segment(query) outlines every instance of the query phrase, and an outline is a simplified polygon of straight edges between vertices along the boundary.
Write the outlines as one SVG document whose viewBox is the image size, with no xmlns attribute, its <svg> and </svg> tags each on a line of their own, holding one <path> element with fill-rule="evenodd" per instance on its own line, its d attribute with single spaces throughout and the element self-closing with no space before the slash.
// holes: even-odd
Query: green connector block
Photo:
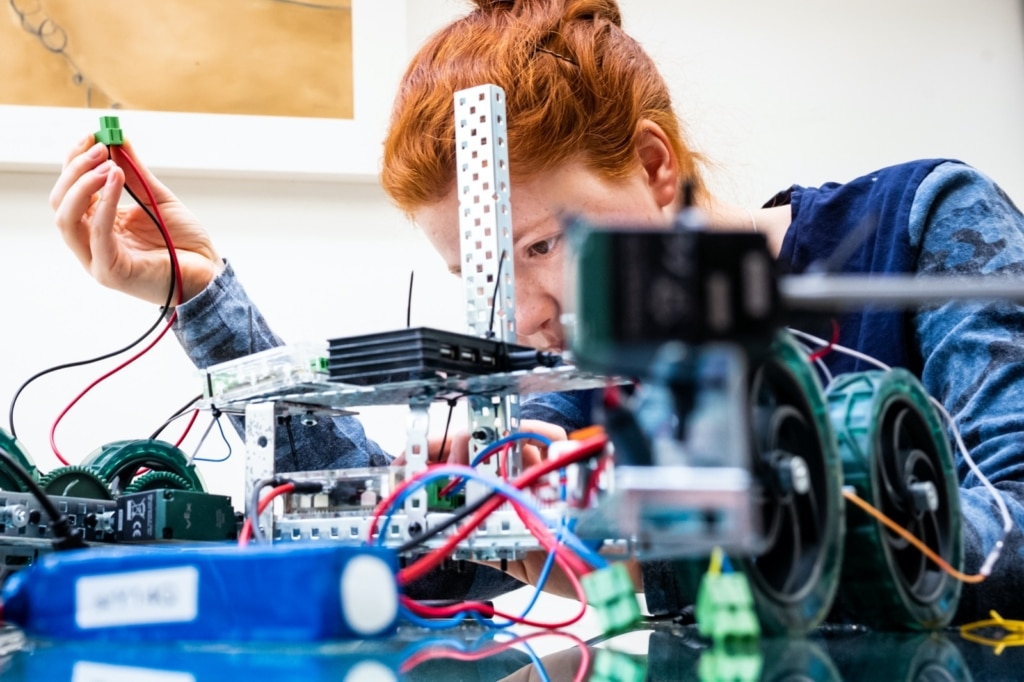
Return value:
<svg viewBox="0 0 1024 682">
<path fill-rule="evenodd" d="M 756 640 L 760 638 L 761 631 L 750 588 L 746 575 L 739 571 L 719 574 L 707 573 L 703 576 L 698 590 L 695 612 L 699 632 L 704 637 L 710 639 L 715 646 L 721 648 L 727 645 L 746 640 Z"/>
<path fill-rule="evenodd" d="M 755 682 L 761 679 L 763 661 L 759 645 L 755 642 L 745 644 L 710 648 L 701 654 L 698 669 L 699 682 Z"/>
<path fill-rule="evenodd" d="M 444 497 L 440 497 L 441 490 L 447 486 L 450 480 L 446 478 L 442 479 L 436 479 L 427 484 L 425 488 L 427 495 L 427 509 L 433 511 L 452 511 L 465 505 L 465 493 L 460 491 L 450 493 Z"/>
<path fill-rule="evenodd" d="M 608 634 L 623 631 L 640 621 L 641 613 L 634 586 L 624 563 L 613 563 L 606 568 L 594 571 L 584 576 L 581 581 L 588 603 L 594 610 L 599 625 L 603 633 Z"/>
<path fill-rule="evenodd" d="M 124 144 L 124 139 L 123 132 L 119 125 L 119 118 L 115 116 L 104 116 L 100 118 L 100 130 L 95 133 L 95 140 L 109 146 L 119 146 Z"/>
<path fill-rule="evenodd" d="M 595 652 L 590 674 L 587 678 L 589 682 L 643 682 L 647 677 L 647 670 L 646 659 L 639 658 L 625 653 L 604 648 L 598 648 Z"/>
</svg>

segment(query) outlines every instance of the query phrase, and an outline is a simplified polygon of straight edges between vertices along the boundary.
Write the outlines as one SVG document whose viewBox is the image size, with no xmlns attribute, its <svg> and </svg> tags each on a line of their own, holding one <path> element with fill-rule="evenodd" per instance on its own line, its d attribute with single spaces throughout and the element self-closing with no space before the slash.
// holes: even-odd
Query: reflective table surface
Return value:
<svg viewBox="0 0 1024 682">
<path fill-rule="evenodd" d="M 14 627 L 0 626 L 0 680 L 22 682 L 227 682 L 235 680 L 286 682 L 383 682 L 403 680 L 441 680 L 445 682 L 577 680 L 604 682 L 748 680 L 797 681 L 901 681 L 1024 680 L 1024 647 L 1007 647 L 998 655 L 993 647 L 968 641 L 955 629 L 934 633 L 878 633 L 855 628 L 821 628 L 805 639 L 764 639 L 754 645 L 719 651 L 700 638 L 694 626 L 655 621 L 643 624 L 622 635 L 586 642 L 562 632 L 509 633 L 470 626 L 438 631 L 402 627 L 395 637 L 384 640 L 301 645 L 201 643 L 143 643 L 33 640 Z"/>
</svg>

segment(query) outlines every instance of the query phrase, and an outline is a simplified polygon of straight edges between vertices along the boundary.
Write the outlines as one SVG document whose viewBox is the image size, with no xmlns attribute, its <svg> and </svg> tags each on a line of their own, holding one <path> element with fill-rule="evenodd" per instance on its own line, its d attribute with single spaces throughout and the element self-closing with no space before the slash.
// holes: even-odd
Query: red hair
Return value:
<svg viewBox="0 0 1024 682">
<path fill-rule="evenodd" d="M 435 33 L 412 59 L 399 86 L 384 147 L 382 185 L 397 206 L 407 213 L 445 197 L 456 178 L 453 92 L 482 84 L 498 84 L 506 93 L 509 164 L 513 177 L 531 177 L 571 160 L 581 159 L 592 169 L 610 180 L 626 176 L 637 167 L 635 139 L 641 119 L 651 119 L 665 131 L 677 158 L 682 184 L 689 183 L 698 199 L 706 195 L 700 172 L 701 157 L 687 146 L 665 82 L 648 54 L 621 27 L 621 16 L 615 0 L 474 0 L 478 8 Z"/>
</svg>

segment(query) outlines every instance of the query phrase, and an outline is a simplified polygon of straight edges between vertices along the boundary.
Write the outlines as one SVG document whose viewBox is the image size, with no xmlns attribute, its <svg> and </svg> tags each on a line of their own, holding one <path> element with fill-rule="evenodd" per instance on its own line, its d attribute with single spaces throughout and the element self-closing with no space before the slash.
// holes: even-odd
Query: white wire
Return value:
<svg viewBox="0 0 1024 682">
<path fill-rule="evenodd" d="M 986 476 L 982 473 L 969 453 L 963 441 L 960 433 L 952 417 L 943 405 L 933 397 L 929 396 L 929 399 L 940 412 L 950 426 L 961 454 L 971 470 L 993 497 L 1003 518 L 1003 529 L 1002 536 L 998 539 L 979 570 L 980 575 L 988 576 L 1000 554 L 1004 544 L 1004 540 L 1013 528 L 1013 521 L 1005 502 L 1003 498 Z"/>
<path fill-rule="evenodd" d="M 830 386 L 834 380 L 834 377 L 831 372 L 822 358 L 818 358 L 814 361 L 816 365 L 825 378 L 825 386 Z"/>
<path fill-rule="evenodd" d="M 822 358 L 818 357 L 813 361 L 824 378 L 824 384 L 826 387 L 831 385 L 834 378 L 827 365 Z M 797 343 L 810 356 L 813 352 L 811 346 L 805 343 Z M 794 332 L 799 330 L 790 330 Z"/>
<path fill-rule="evenodd" d="M 191 455 L 186 462 L 186 466 L 191 466 L 194 462 L 196 458 L 217 420 L 217 418 L 212 418 Z"/>
<path fill-rule="evenodd" d="M 866 362 L 884 370 L 891 370 L 892 368 L 886 364 L 870 356 L 850 348 L 836 344 L 831 344 L 832 349 L 846 354 Z M 821 346 L 829 346 L 830 342 L 797 329 L 787 328 L 789 332 L 801 338 L 803 338 Z"/>
<path fill-rule="evenodd" d="M 1013 520 L 1002 496 L 990 481 L 980 470 L 966 448 L 956 422 L 940 401 L 928 394 L 929 401 L 936 407 L 947 423 L 957 444 L 958 450 L 972 472 L 992 496 L 1000 512 L 1003 522 L 1002 536 L 998 539 L 979 570 L 979 574 L 986 576 L 990 575 L 992 568 L 1000 555 L 1006 538 L 1013 527 Z M 838 344 L 832 344 L 831 349 L 844 353 L 887 371 L 892 370 L 890 366 L 868 355 Z M 787 328 L 789 332 L 799 337 L 822 346 L 828 346 L 830 342 L 797 329 Z"/>
</svg>

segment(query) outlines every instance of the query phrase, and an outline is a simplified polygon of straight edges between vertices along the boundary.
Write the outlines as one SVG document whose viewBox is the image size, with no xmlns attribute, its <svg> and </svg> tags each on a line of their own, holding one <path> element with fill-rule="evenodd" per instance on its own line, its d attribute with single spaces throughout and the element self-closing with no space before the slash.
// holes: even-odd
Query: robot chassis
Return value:
<svg viewBox="0 0 1024 682">
<path fill-rule="evenodd" d="M 681 597 L 693 599 L 712 550 L 720 546 L 748 576 L 762 630 L 769 634 L 804 635 L 831 614 L 882 629 L 930 629 L 945 626 L 955 612 L 962 586 L 901 537 L 843 499 L 844 486 L 910 531 L 953 567 L 963 568 L 963 544 L 957 478 L 945 428 L 918 379 L 902 369 L 837 375 L 825 388 L 808 352 L 783 325 L 793 311 L 827 314 L 872 304 L 900 308 L 951 300 L 1024 299 L 1024 288 L 1018 282 L 822 276 L 777 277 L 763 235 L 704 231 L 697 213 L 684 209 L 672 231 L 572 223 L 565 228 L 575 251 L 576 310 L 567 362 L 548 367 L 539 354 L 515 345 L 514 267 L 504 93 L 494 85 L 456 92 L 455 107 L 462 266 L 469 333 L 464 336 L 424 329 L 334 340 L 325 358 L 323 347 L 283 347 L 209 368 L 204 373 L 206 407 L 245 416 L 247 500 L 258 482 L 274 477 L 275 430 L 281 418 L 297 414 L 309 419 L 345 414 L 360 406 L 406 404 L 409 409 L 404 467 L 288 473 L 288 479 L 321 482 L 322 494 L 292 494 L 260 516 L 260 524 L 274 542 L 364 540 L 374 507 L 405 480 L 427 469 L 429 406 L 436 401 L 462 400 L 469 410 L 470 458 L 519 427 L 519 396 L 548 391 L 606 389 L 640 379 L 640 389 L 603 413 L 615 465 L 600 478 L 596 503 L 582 510 L 553 499 L 536 500 L 551 521 L 573 516 L 578 534 L 639 558 L 669 561 Z M 541 547 L 507 504 L 456 548 L 454 559 L 514 559 Z M 383 531 L 383 543 L 398 548 L 452 516 L 452 505 L 423 489 L 407 497 Z M 488 486 L 470 480 L 464 492 L 467 505 L 489 493 Z M 416 552 L 442 546 L 452 529 L 423 542 Z M 485 476 L 498 477 L 496 456 L 476 467 Z M 512 450 L 510 475 L 519 473 L 519 448 Z M 589 472 L 569 470 L 569 481 L 580 482 Z M 519 368 L 508 359 L 528 358 Z"/>
</svg>

